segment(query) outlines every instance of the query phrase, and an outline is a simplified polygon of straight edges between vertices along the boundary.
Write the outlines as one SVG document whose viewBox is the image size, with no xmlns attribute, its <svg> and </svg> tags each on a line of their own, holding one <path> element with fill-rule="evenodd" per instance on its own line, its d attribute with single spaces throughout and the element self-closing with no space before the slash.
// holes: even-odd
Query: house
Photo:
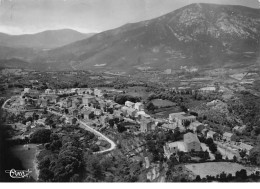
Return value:
<svg viewBox="0 0 260 189">
<path fill-rule="evenodd" d="M 172 123 L 176 123 L 178 127 L 182 127 L 185 126 L 186 121 L 187 122 L 190 122 L 191 123 L 196 121 L 196 117 L 192 115 L 188 115 L 184 112 L 178 112 L 180 113 L 175 113 L 169 114 L 169 121 Z"/>
<path fill-rule="evenodd" d="M 90 104 L 96 101 L 95 98 L 95 97 L 88 95 L 84 95 L 82 98 L 82 102 L 83 104 L 88 106 Z"/>
<path fill-rule="evenodd" d="M 70 98 L 68 98 L 64 100 L 62 106 L 65 108 L 70 108 L 72 105 L 72 99 Z"/>
<path fill-rule="evenodd" d="M 210 130 L 210 131 L 207 132 L 207 137 L 205 138 L 213 138 L 211 139 L 216 140 L 218 136 L 219 135 L 215 132 Z"/>
<path fill-rule="evenodd" d="M 196 134 L 190 133 L 186 133 L 188 134 L 184 134 L 184 143 L 185 141 L 187 151 L 189 152 L 194 150 L 195 151 L 201 151 L 201 145 L 199 140 Z"/>
<path fill-rule="evenodd" d="M 102 114 L 102 110 L 98 109 L 96 109 L 95 108 L 94 113 L 96 116 L 100 116 Z"/>
<path fill-rule="evenodd" d="M 50 94 L 51 90 L 52 89 L 46 89 L 45 92 L 45 94 Z"/>
<path fill-rule="evenodd" d="M 176 141 L 178 142 L 167 143 L 165 144 L 164 149 L 164 155 L 169 159 L 171 155 L 178 152 L 178 151 L 187 152 L 188 152 L 187 149 L 186 143 L 183 141 Z"/>
<path fill-rule="evenodd" d="M 192 122 L 189 127 L 189 128 L 195 132 L 201 133 L 201 132 L 205 127 L 203 124 L 198 121 L 194 121 L 196 122 Z"/>
<path fill-rule="evenodd" d="M 249 155 L 251 150 L 253 149 L 253 146 L 246 144 L 241 142 L 238 146 L 240 150 L 245 150 L 247 155 Z"/>
<path fill-rule="evenodd" d="M 209 130 L 205 128 L 201 131 L 201 134 L 205 137 L 207 137 L 207 134 Z"/>
<path fill-rule="evenodd" d="M 77 109 L 74 109 L 72 112 L 73 116 L 76 117 L 78 116 L 79 112 Z"/>
<path fill-rule="evenodd" d="M 125 104 L 126 107 L 133 108 L 135 104 L 136 103 L 134 103 L 130 101 L 126 101 Z"/>
<path fill-rule="evenodd" d="M 147 114 L 143 111 L 140 111 L 136 112 L 136 116 L 135 114 L 136 119 L 140 121 L 142 119 L 147 119 L 151 118 L 151 116 Z"/>
<path fill-rule="evenodd" d="M 20 104 L 21 106 L 25 105 L 26 101 L 24 97 L 20 97 Z"/>
<path fill-rule="evenodd" d="M 137 112 L 135 109 L 124 106 L 125 107 L 121 107 L 123 108 L 121 109 L 124 116 L 129 117 L 135 117 L 136 116 L 136 112 Z"/>
<path fill-rule="evenodd" d="M 98 97 L 102 97 L 103 95 L 102 90 L 98 89 L 94 89 L 94 95 Z"/>
<path fill-rule="evenodd" d="M 35 121 L 35 124 L 38 125 L 45 125 L 45 122 L 46 118 L 42 118 L 44 119 L 39 119 Z"/>
<path fill-rule="evenodd" d="M 231 133 L 225 132 L 223 135 L 222 139 L 230 142 L 231 141 L 235 141 L 236 137 L 233 133 Z"/>
<path fill-rule="evenodd" d="M 43 107 L 47 107 L 48 106 L 48 102 L 50 102 L 46 99 L 42 99 L 41 101 L 41 105 L 39 106 Z"/>
<path fill-rule="evenodd" d="M 24 116 L 27 120 L 29 117 L 33 117 L 34 112 L 26 112 Z"/>
<path fill-rule="evenodd" d="M 178 127 L 177 126 L 177 125 L 172 123 L 166 124 L 168 123 L 164 123 L 162 126 L 162 128 L 166 129 L 167 130 L 173 130 Z"/>
<path fill-rule="evenodd" d="M 201 92 L 206 93 L 215 92 L 216 91 L 216 87 L 212 86 L 208 86 L 210 87 L 205 87 L 198 90 Z"/>
<path fill-rule="evenodd" d="M 95 113 L 91 110 L 84 110 L 82 111 L 83 117 L 85 120 L 89 120 L 90 118 L 90 114 Z"/>
<path fill-rule="evenodd" d="M 155 128 L 156 126 L 154 121 L 149 119 L 148 120 L 146 119 L 142 119 L 140 125 L 141 126 L 140 129 L 141 132 L 148 132 L 154 130 L 155 130 Z"/>
<path fill-rule="evenodd" d="M 72 108 L 78 108 L 76 107 L 80 106 L 81 102 L 81 100 L 77 98 L 76 98 L 72 100 Z"/>
<path fill-rule="evenodd" d="M 134 104 L 134 108 L 139 111 L 140 111 L 144 110 L 144 106 L 143 103 L 139 102 L 138 102 Z"/>
<path fill-rule="evenodd" d="M 246 125 L 242 125 L 244 126 L 235 126 L 232 130 L 233 132 L 241 134 L 246 130 Z"/>
<path fill-rule="evenodd" d="M 102 116 L 100 119 L 102 125 L 106 125 L 108 123 L 109 119 L 109 117 L 107 116 Z"/>
<path fill-rule="evenodd" d="M 32 89 L 28 88 L 24 88 L 24 93 L 30 93 L 30 90 Z"/>
</svg>

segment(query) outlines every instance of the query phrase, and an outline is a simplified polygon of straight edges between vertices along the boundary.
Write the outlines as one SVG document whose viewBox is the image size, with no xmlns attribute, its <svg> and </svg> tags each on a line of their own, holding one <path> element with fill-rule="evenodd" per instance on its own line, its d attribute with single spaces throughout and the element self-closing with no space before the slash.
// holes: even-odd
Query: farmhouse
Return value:
<svg viewBox="0 0 260 189">
<path fill-rule="evenodd" d="M 238 146 L 240 150 L 245 150 L 247 155 L 249 155 L 250 152 L 253 148 L 253 146 L 246 144 L 241 142 Z"/>
<path fill-rule="evenodd" d="M 201 151 L 201 145 L 199 140 L 196 134 L 190 133 L 188 133 L 184 135 L 184 141 L 186 145 L 187 148 L 186 148 L 188 152 L 193 151 L 191 150 L 197 151 Z"/>
<path fill-rule="evenodd" d="M 191 123 L 196 121 L 196 117 L 192 115 L 188 115 L 184 112 L 180 112 L 178 113 L 173 113 L 169 115 L 169 121 L 172 123 L 176 123 L 178 127 L 184 126 L 185 124 L 185 122 L 189 122 Z"/>
<path fill-rule="evenodd" d="M 197 121 L 193 122 L 192 122 L 189 127 L 189 128 L 195 132 L 199 132 L 200 133 L 205 127 L 203 124 Z"/>
<path fill-rule="evenodd" d="M 164 155 L 169 159 L 171 155 L 178 152 L 178 151 L 187 152 L 189 151 L 187 151 L 187 147 L 185 143 L 186 142 L 180 141 L 176 141 L 178 142 L 167 143 L 165 144 L 164 149 Z"/>
<path fill-rule="evenodd" d="M 235 141 L 236 136 L 232 133 L 225 132 L 223 135 L 223 138 L 221 139 L 228 141 Z"/>
</svg>

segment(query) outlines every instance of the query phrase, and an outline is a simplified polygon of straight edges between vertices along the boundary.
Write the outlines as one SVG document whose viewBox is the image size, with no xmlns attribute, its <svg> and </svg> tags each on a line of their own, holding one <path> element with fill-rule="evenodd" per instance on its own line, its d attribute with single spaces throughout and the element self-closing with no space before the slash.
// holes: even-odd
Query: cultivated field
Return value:
<svg viewBox="0 0 260 189">
<path fill-rule="evenodd" d="M 196 175 L 200 175 L 201 178 L 203 178 L 207 176 L 208 175 L 215 176 L 221 174 L 223 171 L 228 174 L 230 173 L 234 176 L 236 172 L 242 170 L 240 169 L 244 169 L 248 171 L 246 172 L 251 175 L 251 171 L 247 168 L 242 165 L 236 163 L 222 162 L 210 162 L 208 163 L 190 164 L 185 165 L 185 167 L 191 171 Z"/>
<path fill-rule="evenodd" d="M 153 99 L 155 100 L 152 100 L 152 103 L 156 106 L 160 108 L 166 107 L 170 107 L 176 105 L 176 104 L 168 100 L 157 99 Z"/>
</svg>

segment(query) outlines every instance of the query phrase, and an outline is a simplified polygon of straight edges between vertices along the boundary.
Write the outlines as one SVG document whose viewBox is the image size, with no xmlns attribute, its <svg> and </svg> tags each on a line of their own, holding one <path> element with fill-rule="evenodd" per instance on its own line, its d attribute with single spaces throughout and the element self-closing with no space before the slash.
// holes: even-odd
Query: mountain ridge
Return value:
<svg viewBox="0 0 260 189">
<path fill-rule="evenodd" d="M 1 46 L 3 46 L 15 48 L 32 48 L 40 50 L 45 49 L 51 49 L 66 45 L 73 42 L 87 38 L 93 35 L 92 33 L 88 34 L 81 33 L 77 31 L 70 29 L 62 29 L 58 30 L 48 30 L 41 32 L 33 34 L 12 35 L 3 33 L 0 33 L 0 40 Z"/>
<path fill-rule="evenodd" d="M 252 51 L 256 54 L 259 53 L 260 25 L 260 10 L 236 5 L 223 5 L 199 3 L 200 4 L 192 4 L 181 8 L 154 19 L 143 21 L 136 23 L 128 23 L 118 28 L 99 33 L 89 38 L 69 44 L 65 46 L 54 49 L 48 52 L 45 58 L 57 64 L 66 62 L 72 64 L 74 68 L 83 69 L 93 68 L 113 70 L 118 68 L 125 69 L 132 69 L 139 66 L 170 68 L 177 68 L 183 65 L 192 65 L 199 66 L 224 61 L 229 55 L 240 54 L 247 51 Z M 100 67 L 94 65 L 105 65 Z"/>
</svg>

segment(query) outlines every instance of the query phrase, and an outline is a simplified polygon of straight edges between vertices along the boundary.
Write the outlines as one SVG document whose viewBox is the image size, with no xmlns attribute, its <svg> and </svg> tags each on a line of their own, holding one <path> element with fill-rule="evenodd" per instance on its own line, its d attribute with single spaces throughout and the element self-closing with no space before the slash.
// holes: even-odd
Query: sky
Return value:
<svg viewBox="0 0 260 189">
<path fill-rule="evenodd" d="M 0 0 L 0 32 L 15 35 L 37 33 L 45 30 L 52 30 L 68 28 L 76 30 L 85 33 L 100 32 L 118 27 L 127 23 L 132 23 L 157 17 L 165 14 L 192 3 L 209 3 L 242 5 L 255 8 L 259 8 L 260 0 Z"/>
</svg>

